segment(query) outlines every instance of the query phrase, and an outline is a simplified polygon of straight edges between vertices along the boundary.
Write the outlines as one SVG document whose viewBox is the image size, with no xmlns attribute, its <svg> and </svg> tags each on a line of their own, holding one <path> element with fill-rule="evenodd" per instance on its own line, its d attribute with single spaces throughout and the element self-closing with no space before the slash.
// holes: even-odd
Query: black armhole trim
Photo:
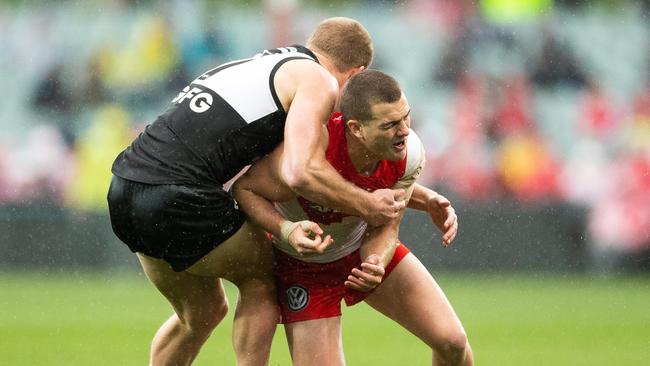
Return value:
<svg viewBox="0 0 650 366">
<path fill-rule="evenodd" d="M 291 56 L 293 57 L 288 57 L 278 62 L 273 68 L 270 74 L 269 79 L 269 87 L 273 98 L 279 111 L 286 113 L 283 108 L 275 89 L 273 81 L 275 74 L 279 68 L 281 66 L 288 61 L 300 59 L 305 60 L 310 60 L 312 59 L 307 57 L 301 56 Z M 312 60 L 316 62 L 318 61 Z"/>
<path fill-rule="evenodd" d="M 296 48 L 298 51 L 307 55 L 314 59 L 314 61 L 320 64 L 316 55 L 309 49 L 301 45 L 296 44 L 291 46 L 292 47 Z"/>
</svg>

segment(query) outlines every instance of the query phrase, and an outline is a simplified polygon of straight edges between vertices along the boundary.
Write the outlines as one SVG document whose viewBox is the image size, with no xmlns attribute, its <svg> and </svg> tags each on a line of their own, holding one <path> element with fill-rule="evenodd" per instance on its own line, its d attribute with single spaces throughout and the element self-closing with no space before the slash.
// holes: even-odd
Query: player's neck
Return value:
<svg viewBox="0 0 650 366">
<path fill-rule="evenodd" d="M 346 130 L 347 149 L 349 157 L 357 172 L 367 176 L 372 175 L 376 170 L 379 163 L 380 159 L 366 149 L 364 145 L 353 135 Z"/>
<path fill-rule="evenodd" d="M 312 50 L 317 57 L 318 61 L 328 72 L 334 76 L 337 81 L 340 89 L 344 85 L 347 79 L 347 76 L 337 70 L 330 58 L 323 54 Z"/>
</svg>

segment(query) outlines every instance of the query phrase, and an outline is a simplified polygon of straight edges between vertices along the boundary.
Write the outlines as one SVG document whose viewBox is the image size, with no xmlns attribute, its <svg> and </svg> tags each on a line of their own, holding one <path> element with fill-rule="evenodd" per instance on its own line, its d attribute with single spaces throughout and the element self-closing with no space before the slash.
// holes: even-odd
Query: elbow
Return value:
<svg viewBox="0 0 650 366">
<path fill-rule="evenodd" d="M 235 180 L 232 185 L 230 189 L 232 196 L 238 201 L 244 197 L 248 194 L 256 191 L 256 187 L 254 185 L 255 181 L 246 173 Z"/>
<path fill-rule="evenodd" d="M 286 184 L 292 191 L 297 192 L 303 191 L 307 186 L 308 188 L 310 180 L 309 178 L 309 174 L 304 171 L 299 172 L 289 172 L 283 176 Z"/>
<path fill-rule="evenodd" d="M 312 180 L 313 175 L 310 169 L 309 163 L 305 166 L 298 167 L 294 166 L 283 166 L 281 172 L 283 181 L 292 191 L 296 192 L 300 192 L 307 188 Z"/>
<path fill-rule="evenodd" d="M 232 195 L 237 201 L 241 201 L 246 189 L 242 184 L 236 181 L 232 186 L 231 190 L 232 194 Z"/>
</svg>

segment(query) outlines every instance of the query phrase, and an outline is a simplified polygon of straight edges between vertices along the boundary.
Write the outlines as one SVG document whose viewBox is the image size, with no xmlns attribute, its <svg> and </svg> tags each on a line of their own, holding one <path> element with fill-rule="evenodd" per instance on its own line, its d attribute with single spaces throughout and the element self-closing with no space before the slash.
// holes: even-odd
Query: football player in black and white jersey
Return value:
<svg viewBox="0 0 650 366">
<path fill-rule="evenodd" d="M 224 185 L 246 167 L 272 151 L 284 140 L 280 173 L 284 182 L 298 193 L 318 203 L 363 217 L 372 223 L 379 224 L 395 218 L 404 206 L 403 191 L 386 189 L 371 194 L 346 181 L 326 162 L 320 141 L 324 136 L 323 128 L 337 101 L 339 90 L 349 78 L 369 66 L 373 53 L 370 36 L 360 23 L 348 18 L 331 18 L 319 23 L 304 47 L 295 46 L 265 51 L 251 58 L 230 62 L 208 71 L 194 80 L 172 100 L 167 110 L 145 129 L 116 159 L 112 167 L 113 177 L 108 196 L 110 216 L 114 232 L 137 256 L 146 275 L 171 304 L 175 312 L 161 327 L 153 339 L 150 356 L 152 365 L 186 365 L 192 362 L 213 330 L 226 314 L 228 306 L 221 279 L 232 281 L 241 290 L 234 321 L 233 342 L 239 365 L 266 365 L 278 316 L 274 285 L 271 274 L 272 260 L 271 248 L 258 229 L 246 223 L 244 215 Z"/>
</svg>

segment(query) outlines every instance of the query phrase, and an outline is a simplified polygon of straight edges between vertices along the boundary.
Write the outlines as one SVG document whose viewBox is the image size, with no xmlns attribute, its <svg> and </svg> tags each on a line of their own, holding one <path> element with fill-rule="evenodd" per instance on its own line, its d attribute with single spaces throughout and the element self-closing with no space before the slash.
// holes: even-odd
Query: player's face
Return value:
<svg viewBox="0 0 650 366">
<path fill-rule="evenodd" d="M 373 119 L 364 123 L 363 130 L 367 149 L 382 160 L 403 160 L 406 156 L 406 144 L 410 126 L 410 107 L 403 93 L 401 97 L 398 101 L 391 103 L 381 103 L 372 106 Z"/>
</svg>

